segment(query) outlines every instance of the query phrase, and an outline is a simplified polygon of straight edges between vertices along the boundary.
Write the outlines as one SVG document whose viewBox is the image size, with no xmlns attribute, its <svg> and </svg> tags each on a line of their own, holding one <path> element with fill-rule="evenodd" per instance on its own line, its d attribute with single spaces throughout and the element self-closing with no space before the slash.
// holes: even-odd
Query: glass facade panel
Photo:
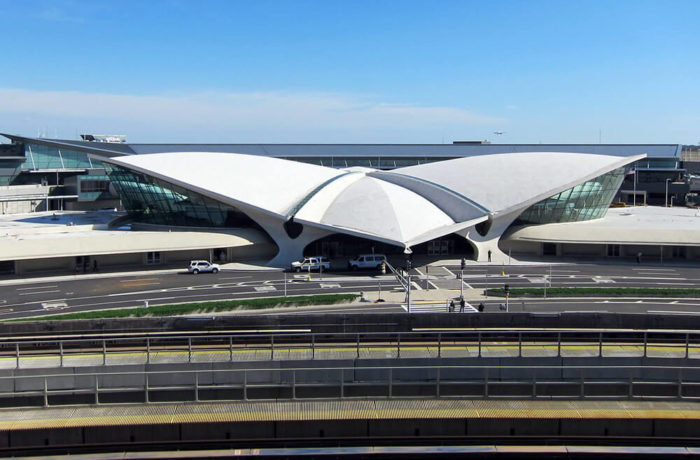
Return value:
<svg viewBox="0 0 700 460">
<path fill-rule="evenodd" d="M 31 170 L 40 169 L 77 169 L 100 168 L 104 167 L 101 162 L 94 160 L 89 160 L 87 152 L 77 151 L 62 148 L 60 149 L 37 144 L 25 144 L 25 160 L 20 169 L 27 169 Z"/>
<path fill-rule="evenodd" d="M 514 224 L 538 224 L 568 222 L 590 220 L 604 217 L 615 195 L 619 189 L 626 172 L 627 168 L 619 168 L 569 189 L 535 204 L 523 212 Z"/>
<path fill-rule="evenodd" d="M 121 199 L 125 209 L 135 221 L 160 225 L 203 227 L 255 228 L 262 230 L 260 226 L 238 209 L 181 187 L 141 173 L 112 165 L 105 165 L 110 179 Z"/>
</svg>

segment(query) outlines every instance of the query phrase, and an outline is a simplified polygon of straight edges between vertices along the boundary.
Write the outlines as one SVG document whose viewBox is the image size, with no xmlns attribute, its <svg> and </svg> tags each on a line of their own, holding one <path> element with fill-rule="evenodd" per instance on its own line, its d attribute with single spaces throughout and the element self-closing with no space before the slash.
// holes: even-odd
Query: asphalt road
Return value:
<svg viewBox="0 0 700 460">
<path fill-rule="evenodd" d="M 373 271 L 313 273 L 311 282 L 307 280 L 308 275 L 275 271 L 226 271 L 215 274 L 190 275 L 185 272 L 160 272 L 149 274 L 124 274 L 117 276 L 75 276 L 36 280 L 25 279 L 19 284 L 0 285 L 0 319 L 109 308 L 143 306 L 145 300 L 151 305 L 255 297 L 344 292 L 373 291 L 399 289 L 399 283 L 390 275 L 379 276 Z M 599 286 L 700 287 L 700 267 L 685 266 L 585 264 L 469 266 L 462 273 L 465 288 L 483 289 L 508 284 L 512 287 L 539 286 Z M 700 312 L 700 299 L 612 299 L 511 299 L 508 311 L 545 312 L 580 311 L 639 312 Z M 459 266 L 442 267 L 417 267 L 411 271 L 414 286 L 429 289 L 437 288 L 459 290 Z M 315 311 L 332 312 L 389 312 L 406 311 L 405 305 L 368 303 L 360 306 L 345 306 L 296 308 L 288 312 L 295 313 Z M 413 311 L 444 311 L 443 305 L 414 305 Z M 498 311 L 503 300 L 483 300 L 487 311 Z"/>
</svg>

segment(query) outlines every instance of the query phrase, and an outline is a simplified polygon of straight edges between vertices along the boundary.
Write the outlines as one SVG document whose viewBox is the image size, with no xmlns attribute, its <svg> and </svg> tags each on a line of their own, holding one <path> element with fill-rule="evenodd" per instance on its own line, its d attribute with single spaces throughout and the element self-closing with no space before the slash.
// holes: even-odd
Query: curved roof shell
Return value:
<svg viewBox="0 0 700 460">
<path fill-rule="evenodd" d="M 476 224 L 494 215 L 522 208 L 642 157 L 625 157 L 572 153 L 533 152 L 470 157 L 396 169 L 389 172 L 367 169 L 344 170 L 274 158 L 249 155 L 205 152 L 174 152 L 100 159 L 176 184 L 238 207 L 242 210 L 252 208 L 285 221 L 292 218 L 301 223 L 344 233 L 378 239 L 399 245 L 411 246 Z"/>
</svg>

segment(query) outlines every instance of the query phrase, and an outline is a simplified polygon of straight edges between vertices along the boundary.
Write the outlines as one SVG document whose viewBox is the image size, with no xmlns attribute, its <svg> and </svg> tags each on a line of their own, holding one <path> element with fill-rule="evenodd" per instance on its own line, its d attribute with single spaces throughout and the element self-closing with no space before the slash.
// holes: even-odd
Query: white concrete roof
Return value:
<svg viewBox="0 0 700 460">
<path fill-rule="evenodd" d="M 414 192 L 390 183 L 371 177 L 363 176 L 336 195 L 319 220 L 321 223 L 329 226 L 352 230 L 385 238 L 389 238 L 400 244 L 414 239 L 436 227 L 440 227 L 454 224 L 454 221 L 432 203 Z"/>
<path fill-rule="evenodd" d="M 528 206 L 622 165 L 635 161 L 638 157 L 622 157 L 603 155 L 557 152 L 528 152 L 524 153 L 498 154 L 463 158 L 396 169 L 391 173 L 408 175 L 435 183 L 459 193 L 495 213 L 506 212 L 515 208 Z"/>
<path fill-rule="evenodd" d="M 46 212 L 0 216 L 0 260 L 21 260 L 76 256 L 81 255 L 119 254 L 198 249 L 207 249 L 213 247 L 228 247 L 249 246 L 268 243 L 266 237 L 254 229 L 234 229 L 226 231 L 213 231 L 209 230 L 173 232 L 165 231 L 131 231 L 109 230 L 107 226 L 109 221 L 119 216 L 118 212 Z"/>
<path fill-rule="evenodd" d="M 284 220 L 294 217 L 297 222 L 360 236 L 374 238 L 401 245 L 411 246 L 486 220 L 489 213 L 507 212 L 519 207 L 523 208 L 586 180 L 633 161 L 638 158 L 574 153 L 530 152 L 470 157 L 432 163 L 385 172 L 366 168 L 342 170 L 274 158 L 239 154 L 203 152 L 175 152 L 169 153 L 110 158 L 103 161 L 134 169 L 234 205 L 242 209 L 253 208 Z"/>
<path fill-rule="evenodd" d="M 284 216 L 300 201 L 317 187 L 328 180 L 345 173 L 341 170 L 298 162 L 268 157 L 207 152 L 179 152 L 110 158 L 108 162 L 136 169 L 167 181 L 177 183 L 189 189 L 204 192 L 208 195 L 217 195 L 225 199 L 257 208 L 264 211 Z"/>
<path fill-rule="evenodd" d="M 646 207 L 641 206 L 630 208 L 610 208 L 604 218 L 587 221 L 527 226 L 519 229 L 507 236 L 507 240 L 591 244 L 664 245 L 700 246 L 700 210 L 681 207 L 668 208 L 651 206 Z"/>
</svg>

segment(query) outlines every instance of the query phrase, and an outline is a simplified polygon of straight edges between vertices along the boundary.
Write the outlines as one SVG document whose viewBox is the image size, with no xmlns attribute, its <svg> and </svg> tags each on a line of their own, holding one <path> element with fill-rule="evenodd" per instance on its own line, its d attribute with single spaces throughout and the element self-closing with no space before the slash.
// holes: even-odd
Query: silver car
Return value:
<svg viewBox="0 0 700 460">
<path fill-rule="evenodd" d="M 188 268 L 188 271 L 193 274 L 197 274 L 201 272 L 205 273 L 206 272 L 216 273 L 220 270 L 220 266 L 217 264 L 211 263 L 207 261 L 203 260 L 192 260 Z"/>
</svg>

